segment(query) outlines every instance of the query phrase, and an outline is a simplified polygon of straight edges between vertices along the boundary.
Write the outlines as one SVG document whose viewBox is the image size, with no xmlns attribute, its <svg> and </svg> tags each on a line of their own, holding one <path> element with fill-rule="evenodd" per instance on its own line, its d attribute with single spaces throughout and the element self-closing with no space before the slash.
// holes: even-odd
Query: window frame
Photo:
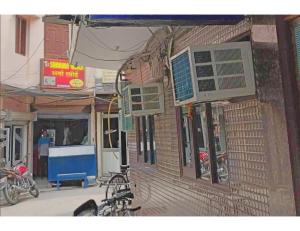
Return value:
<svg viewBox="0 0 300 231">
<path fill-rule="evenodd" d="M 225 183 L 219 182 L 218 178 L 217 165 L 217 153 L 215 148 L 214 135 L 214 129 L 212 109 L 214 106 L 210 103 L 202 103 L 205 108 L 206 119 L 206 123 L 200 125 L 203 127 L 205 126 L 207 130 L 207 138 L 203 137 L 203 143 L 207 142 L 209 159 L 210 175 L 210 179 L 201 178 L 200 164 L 199 157 L 196 153 L 198 153 L 198 149 L 196 141 L 199 138 L 197 134 L 197 120 L 195 119 L 197 115 L 196 112 L 196 107 L 200 107 L 201 104 L 196 104 L 192 106 L 191 111 L 191 117 L 189 121 L 191 129 L 189 131 L 191 139 L 191 147 L 193 164 L 188 170 L 184 163 L 184 151 L 182 133 L 182 107 L 176 107 L 177 120 L 179 137 L 178 138 L 179 142 L 180 160 L 182 172 L 182 177 L 196 180 L 198 181 L 220 186 L 222 188 L 225 186 L 227 189 L 229 180 Z M 225 143 L 226 145 L 226 133 L 225 135 Z M 225 146 L 225 151 L 227 151 L 227 147 Z"/>
<path fill-rule="evenodd" d="M 201 172 L 199 175 L 199 164 L 198 155 L 194 155 L 197 153 L 197 148 L 195 144 L 192 150 L 193 159 L 195 162 L 194 171 L 195 173 L 189 175 L 185 174 L 183 166 L 183 157 L 184 159 L 183 152 L 181 130 L 181 115 L 180 111 L 182 106 L 176 106 L 176 112 L 177 128 L 179 148 L 179 153 L 181 169 L 181 177 L 185 177 L 189 180 L 191 179 L 199 181 L 204 184 L 212 185 L 221 189 L 221 190 L 225 189 L 225 191 L 229 191 L 229 181 L 230 171 L 229 166 L 227 163 L 228 173 L 228 182 L 225 184 L 218 182 L 217 168 L 216 155 L 215 156 L 215 160 L 213 164 L 211 160 L 212 151 L 214 151 L 214 143 L 210 141 L 213 136 L 213 127 L 210 126 L 208 133 L 207 141 L 210 148 L 208 149 L 210 160 L 210 164 L 213 168 L 213 170 L 210 166 L 211 175 L 210 182 L 206 179 L 201 178 Z M 232 38 L 227 41 L 228 42 L 251 41 L 251 31 L 249 30 Z M 194 131 L 193 130 L 192 140 L 197 140 L 195 129 L 195 123 L 192 123 Z M 192 118 L 196 114 L 194 108 L 199 104 L 194 104 L 192 111 Z M 202 103 L 211 107 L 211 102 Z M 298 18 L 296 22 L 300 23 L 300 18 Z M 227 138 L 225 135 L 225 142 L 227 145 Z M 206 126 L 209 124 L 207 120 Z M 212 119 L 211 117 L 210 122 L 211 124 Z M 207 114 L 207 109 L 206 112 Z M 225 134 L 226 136 L 226 131 Z M 226 149 L 227 151 L 227 146 Z"/>
<path fill-rule="evenodd" d="M 144 116 L 136 117 L 135 121 L 136 129 L 137 152 L 137 162 L 152 166 L 156 165 L 156 149 L 154 148 L 155 138 L 155 124 L 154 115 L 146 115 L 148 116 Z M 148 152 L 150 152 L 150 161 L 148 158 Z M 148 146 L 148 142 L 149 140 L 149 144 Z M 149 145 L 149 149 L 148 151 L 148 147 Z M 147 119 L 145 118 L 148 117 Z M 153 119 L 148 119 L 151 118 Z M 152 122 L 149 121 L 151 120 Z M 147 125 L 148 122 L 148 127 Z M 152 125 L 150 124 L 153 123 Z M 142 148 L 143 145 L 143 150 Z"/>
<path fill-rule="evenodd" d="M 183 163 L 185 163 L 185 149 L 183 143 L 184 142 L 183 135 L 183 117 L 182 119 L 183 111 L 182 113 L 183 108 L 179 106 L 180 107 L 176 107 L 177 120 L 178 128 L 179 150 L 180 155 L 181 171 L 182 169 L 181 176 L 195 179 L 197 178 L 196 171 L 195 147 L 194 143 L 194 137 L 193 131 L 192 133 L 193 128 L 192 120 L 187 116 L 187 124 L 189 128 L 192 128 L 188 130 L 188 132 L 190 139 L 191 160 L 190 166 L 187 166 Z"/>
<path fill-rule="evenodd" d="M 28 24 L 28 20 L 23 17 L 17 15 L 15 21 L 15 53 L 25 56 L 26 56 L 27 50 L 27 36 Z"/>
</svg>

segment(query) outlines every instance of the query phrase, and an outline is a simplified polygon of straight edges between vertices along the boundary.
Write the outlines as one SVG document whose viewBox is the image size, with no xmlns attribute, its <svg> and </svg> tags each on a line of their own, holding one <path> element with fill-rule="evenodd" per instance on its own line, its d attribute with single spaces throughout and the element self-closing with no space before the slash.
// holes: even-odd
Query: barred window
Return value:
<svg viewBox="0 0 300 231">
<path fill-rule="evenodd" d="M 144 116 L 138 117 L 136 121 L 137 133 L 137 142 L 138 158 L 139 160 L 143 159 L 143 162 L 151 164 L 155 164 L 156 162 L 156 157 L 155 136 L 154 115 L 149 115 L 148 116 Z"/>
<path fill-rule="evenodd" d="M 181 124 L 180 129 L 181 129 L 182 161 L 183 175 L 194 178 L 198 178 L 206 180 L 210 180 L 214 183 L 228 183 L 228 155 L 226 149 L 225 121 L 224 118 L 223 107 L 219 105 L 215 105 L 210 103 L 206 103 L 193 106 L 188 110 L 192 110 L 192 113 L 187 111 L 186 107 L 182 107 L 180 111 Z"/>
</svg>

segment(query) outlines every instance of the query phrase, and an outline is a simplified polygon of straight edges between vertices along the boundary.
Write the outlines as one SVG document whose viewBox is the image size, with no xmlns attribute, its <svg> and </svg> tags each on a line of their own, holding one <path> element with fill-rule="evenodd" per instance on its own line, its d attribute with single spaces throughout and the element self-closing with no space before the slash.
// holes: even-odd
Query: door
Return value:
<svg viewBox="0 0 300 231">
<path fill-rule="evenodd" d="M 10 128 L 6 128 L 8 127 L 0 129 L 0 149 L 3 150 L 3 160 L 0 160 L 0 162 L 3 161 L 4 161 L 4 165 L 7 167 L 9 165 L 10 161 Z"/>
<path fill-rule="evenodd" d="M 11 164 L 14 165 L 15 165 L 21 161 L 23 161 L 25 156 L 26 156 L 27 145 L 27 131 L 26 126 L 12 126 L 12 141 L 11 160 Z"/>
<path fill-rule="evenodd" d="M 119 119 L 118 114 L 111 114 L 109 119 L 108 121 L 108 117 L 106 114 L 102 114 L 101 124 L 102 124 L 101 134 L 102 142 L 102 147 L 103 173 L 106 174 L 110 172 L 119 172 L 121 163 L 122 163 L 120 150 L 121 142 L 121 136 L 119 130 Z M 111 136 L 111 139 L 108 137 Z"/>
</svg>

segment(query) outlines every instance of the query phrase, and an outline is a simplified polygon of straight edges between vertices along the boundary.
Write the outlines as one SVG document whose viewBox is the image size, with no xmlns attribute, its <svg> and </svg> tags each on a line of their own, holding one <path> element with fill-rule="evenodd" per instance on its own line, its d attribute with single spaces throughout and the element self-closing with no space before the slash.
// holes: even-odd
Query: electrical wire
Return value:
<svg viewBox="0 0 300 231">
<path fill-rule="evenodd" d="M 122 70 L 129 60 L 134 58 L 138 56 L 136 54 L 131 56 L 130 58 L 126 58 L 117 60 L 108 60 L 101 58 L 97 58 L 80 51 L 77 48 L 78 40 L 79 36 L 79 32 L 81 28 L 82 23 L 83 25 L 82 20 L 79 27 L 79 28 L 77 32 L 77 36 L 75 44 L 74 51 L 71 58 L 72 61 L 75 52 L 79 52 L 78 53 L 95 60 L 102 61 L 108 61 L 112 62 L 117 61 L 125 61 L 121 66 L 118 71 L 116 75 L 115 83 L 115 87 L 116 91 L 119 96 L 123 97 L 121 93 L 118 88 L 118 81 L 121 75 Z M 144 56 L 145 56 L 150 54 L 148 52 L 144 53 L 143 51 L 143 53 L 138 55 L 140 58 Z M 147 50 L 149 43 L 149 41 L 146 45 L 145 51 L 146 50 Z M 108 49 L 111 49 L 109 46 Z"/>
<path fill-rule="evenodd" d="M 92 43 L 97 46 L 103 49 L 104 49 L 115 52 L 123 53 L 127 53 L 137 51 L 141 49 L 141 47 L 143 47 L 147 41 L 148 40 L 144 40 L 139 42 L 131 47 L 126 49 L 127 50 L 122 50 L 114 49 L 110 47 L 105 45 L 106 46 L 101 46 L 101 45 L 97 43 L 85 34 L 82 35 Z M 95 39 L 102 44 L 104 44 L 96 35 L 92 34 Z M 89 30 L 86 30 L 90 33 L 93 33 Z"/>
<path fill-rule="evenodd" d="M 74 46 L 74 50 L 71 57 L 69 57 L 72 62 L 75 53 L 77 49 L 78 40 L 79 38 L 79 34 L 81 27 L 83 23 L 83 19 L 82 21 L 83 18 L 81 18 L 78 30 L 77 29 L 77 34 Z M 72 41 L 71 42 L 72 44 Z"/>
<path fill-rule="evenodd" d="M 98 61 L 111 62 L 116 62 L 123 61 L 127 60 L 127 58 L 119 59 L 110 59 L 98 58 L 87 54 L 83 52 L 78 50 L 77 48 L 76 51 L 76 52 L 82 55 L 87 57 Z"/>
<path fill-rule="evenodd" d="M 87 99 L 94 98 L 92 97 L 85 97 L 87 98 L 73 99 L 66 99 L 66 98 L 50 101 L 51 102 L 40 103 L 37 105 L 47 105 L 60 102 L 71 101 L 78 100 Z"/>
<path fill-rule="evenodd" d="M 98 99 L 102 101 L 104 101 L 110 103 L 111 101 L 111 100 L 106 99 L 95 96 L 94 98 L 97 100 Z M 115 104 L 117 105 L 119 104 L 114 102 L 111 104 Z"/>
<path fill-rule="evenodd" d="M 16 72 L 5 79 L 0 81 L 0 83 L 4 83 L 3 82 L 8 80 L 9 79 L 10 79 L 20 72 L 29 62 L 31 59 L 36 53 L 40 47 L 43 42 L 44 42 L 44 38 L 41 39 L 43 40 L 41 40 L 36 48 L 29 58 L 27 59 L 25 63 L 18 68 Z"/>
<path fill-rule="evenodd" d="M 119 93 L 118 84 L 118 80 L 120 76 L 121 70 L 123 69 L 124 63 L 121 68 L 119 70 L 116 77 L 116 83 L 115 85 L 116 89 L 120 96 L 122 96 L 120 92 Z M 168 46 L 168 56 L 170 56 L 170 46 Z M 91 87 L 90 89 L 97 88 L 96 85 L 95 87 Z M 172 38 L 173 38 L 172 36 L 170 44 L 171 42 L 171 45 L 173 41 Z M 81 89 L 83 90 L 79 90 L 82 91 L 87 90 L 85 89 Z M 147 54 L 139 54 L 142 55 L 149 55 Z M 143 84 L 143 78 L 142 80 L 142 86 Z M 142 78 L 142 74 L 141 73 L 141 78 Z M 129 59 L 126 60 L 129 61 Z M 141 70 L 139 71 L 141 72 Z"/>
<path fill-rule="evenodd" d="M 23 104 L 30 105 L 31 103 L 24 102 L 15 98 L 11 96 L 9 96 L 7 97 L 13 100 Z"/>
<path fill-rule="evenodd" d="M 68 98 L 61 99 L 48 102 L 46 102 L 46 104 L 63 101 L 79 100 L 84 99 L 91 98 L 95 98 L 95 99 L 107 102 L 110 102 L 110 100 L 96 96 L 80 96 L 80 97 L 72 99 Z M 13 98 L 11 97 L 16 96 L 18 95 L 7 94 L 2 94 L 1 96 L 7 97 L 9 98 Z M 53 93 L 54 94 L 50 94 L 54 97 L 65 97 L 65 96 Z M 53 99 L 49 97 L 48 97 L 48 99 Z M 74 96 L 75 97 L 76 97 L 75 93 Z M 26 89 L 21 89 L 24 90 Z M 116 102 L 115 104 L 117 104 Z"/>
<path fill-rule="evenodd" d="M 41 40 L 36 48 L 30 57 L 27 59 L 25 63 L 18 68 L 17 71 L 16 71 L 11 75 L 5 79 L 1 80 L 0 78 L 0 83 L 4 83 L 4 81 L 6 81 L 15 77 L 24 77 L 21 75 L 17 75 L 27 64 L 28 66 L 29 61 L 31 60 L 38 50 L 42 44 L 44 40 L 44 38 L 41 39 L 43 40 Z M 31 73 L 23 73 L 27 76 L 33 76 L 38 75 L 41 73 L 35 72 Z M 65 52 L 61 54 L 58 56 L 62 56 L 65 55 Z M 1 73 L 5 73 L 5 72 L 1 71 Z M 6 74 L 7 73 L 9 72 L 6 72 Z"/>
<path fill-rule="evenodd" d="M 84 92 L 90 90 L 99 88 L 99 86 L 94 86 L 92 87 L 88 87 L 81 89 L 79 89 L 73 92 L 68 92 L 68 94 L 72 94 L 76 95 L 81 92 L 87 93 L 89 92 Z M 40 85 L 33 85 L 29 86 L 25 88 L 14 90 L 4 92 L 7 94 L 8 92 L 8 94 L 12 93 L 25 91 L 31 88 L 36 88 Z M 27 91 L 33 93 L 37 92 L 37 93 L 41 91 L 35 91 L 38 89 L 34 89 L 29 91 Z M 62 92 L 57 92 L 55 93 L 65 94 L 65 91 L 60 91 Z M 10 87 L 15 88 L 14 86 L 6 84 L 6 85 Z M 50 93 L 52 92 L 47 92 Z"/>
<path fill-rule="evenodd" d="M 10 91 L 6 91 L 3 95 L 3 93 L 0 94 L 2 96 L 6 96 L 13 93 L 22 92 L 24 91 L 27 92 L 25 91 L 31 88 L 36 86 L 29 86 L 29 87 L 22 89 L 24 88 Z M 12 87 L 14 86 L 8 85 Z"/>
<path fill-rule="evenodd" d="M 15 71 L 7 71 L 1 70 L 0 73 L 5 74 L 15 73 Z M 30 72 L 25 74 L 29 75 L 37 75 L 41 73 L 38 72 Z"/>
</svg>

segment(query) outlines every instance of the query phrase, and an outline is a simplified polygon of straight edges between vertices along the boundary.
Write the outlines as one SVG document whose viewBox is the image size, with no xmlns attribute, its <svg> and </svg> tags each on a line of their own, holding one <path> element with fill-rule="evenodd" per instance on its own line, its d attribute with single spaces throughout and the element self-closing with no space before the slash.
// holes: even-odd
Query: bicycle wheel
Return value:
<svg viewBox="0 0 300 231">
<path fill-rule="evenodd" d="M 105 199 L 107 199 L 114 195 L 114 193 L 120 190 L 125 190 L 129 189 L 128 183 L 125 178 L 122 174 L 117 174 L 113 176 L 109 179 L 107 186 L 105 194 Z"/>
</svg>

